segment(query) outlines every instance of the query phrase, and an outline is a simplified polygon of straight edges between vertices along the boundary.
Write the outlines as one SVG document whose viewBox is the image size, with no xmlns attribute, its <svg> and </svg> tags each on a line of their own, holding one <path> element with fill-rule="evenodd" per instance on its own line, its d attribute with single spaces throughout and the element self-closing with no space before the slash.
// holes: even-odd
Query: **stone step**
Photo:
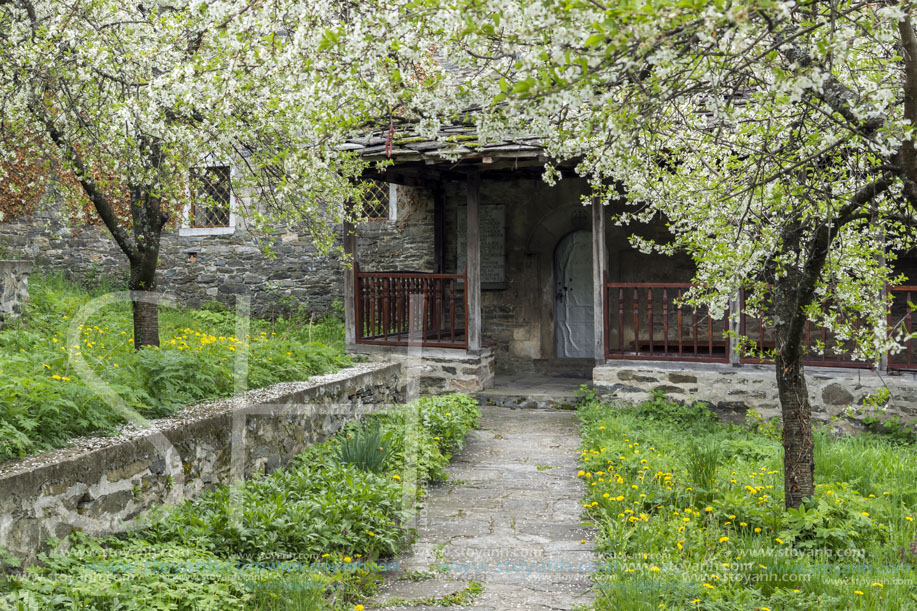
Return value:
<svg viewBox="0 0 917 611">
<path fill-rule="evenodd" d="M 592 386 L 591 379 L 575 377 L 561 377 L 529 375 L 520 376 L 506 375 L 495 376 L 494 387 L 475 394 L 481 405 L 486 405 L 519 409 L 573 409 L 578 399 L 577 392 L 582 385 Z"/>
</svg>

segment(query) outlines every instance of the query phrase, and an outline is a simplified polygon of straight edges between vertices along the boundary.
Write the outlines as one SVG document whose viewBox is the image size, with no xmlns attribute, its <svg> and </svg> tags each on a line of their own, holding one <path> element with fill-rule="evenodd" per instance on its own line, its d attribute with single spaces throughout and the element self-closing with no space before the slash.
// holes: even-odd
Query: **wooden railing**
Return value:
<svg viewBox="0 0 917 611">
<path fill-rule="evenodd" d="M 889 317 L 889 325 L 894 331 L 901 330 L 907 335 L 913 334 L 917 329 L 917 312 L 909 306 L 917 302 L 917 286 L 900 286 L 889 289 L 894 297 Z M 890 354 L 888 358 L 888 369 L 893 370 L 917 370 L 917 339 L 908 339 L 904 345 L 904 350 L 895 354 Z"/>
<path fill-rule="evenodd" d="M 356 330 L 355 339 L 357 343 L 396 346 L 420 345 L 426 347 L 467 348 L 466 330 L 467 326 L 466 274 L 444 274 L 385 272 L 361 272 L 358 264 L 354 262 L 355 288 L 355 312 Z"/>
<path fill-rule="evenodd" d="M 854 346 L 851 341 L 840 341 L 824 327 L 807 320 L 803 333 L 803 345 L 806 349 L 803 359 L 804 364 L 808 366 L 848 367 L 853 368 L 871 368 L 872 363 L 854 360 L 850 354 Z M 743 312 L 740 316 L 740 334 L 754 341 L 756 349 L 763 353 L 772 353 L 776 345 L 774 328 L 764 322 L 764 318 L 747 315 Z M 739 357 L 742 363 L 773 363 L 771 358 L 743 354 Z M 740 299 L 744 310 L 744 292 Z"/>
<path fill-rule="evenodd" d="M 676 303 L 691 286 L 687 283 L 610 283 L 605 281 L 605 317 L 606 359 L 633 359 L 711 362 L 729 362 L 729 346 L 724 334 L 728 326 L 727 317 L 713 319 L 704 307 L 694 308 Z"/>
<path fill-rule="evenodd" d="M 605 355 L 607 359 L 661 360 L 705 362 L 730 362 L 731 345 L 726 336 L 729 325 L 727 316 L 712 318 L 705 307 L 694 308 L 678 304 L 691 283 L 613 283 L 605 281 L 604 300 Z M 804 344 L 808 349 L 804 362 L 811 366 L 870 368 L 872 364 L 850 358 L 851 346 L 837 339 L 823 327 L 808 322 L 804 331 Z M 917 312 L 908 305 L 917 301 L 917 286 L 902 286 L 889 288 L 894 297 L 889 316 L 889 326 L 895 331 L 909 335 L 917 331 Z M 757 348 L 765 353 L 775 347 L 774 329 L 759 318 L 743 314 L 739 318 L 739 333 L 755 342 Z M 888 370 L 917 370 L 917 339 L 906 340 L 903 351 L 888 356 Z M 742 363 L 766 363 L 770 360 L 753 356 L 740 356 Z M 744 292 L 738 302 L 744 310 Z"/>
</svg>

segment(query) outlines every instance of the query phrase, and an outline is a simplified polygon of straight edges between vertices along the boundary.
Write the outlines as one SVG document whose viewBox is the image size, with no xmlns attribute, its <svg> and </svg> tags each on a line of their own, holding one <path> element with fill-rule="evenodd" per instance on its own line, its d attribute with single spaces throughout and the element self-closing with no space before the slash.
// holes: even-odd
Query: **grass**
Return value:
<svg viewBox="0 0 917 611">
<path fill-rule="evenodd" d="M 719 424 L 703 405 L 681 406 L 660 397 L 636 407 L 618 408 L 604 404 L 591 395 L 580 404 L 583 440 L 581 479 L 588 485 L 584 508 L 599 529 L 598 551 L 605 561 L 596 578 L 599 594 L 595 610 L 678 609 L 731 610 L 888 609 L 917 608 L 917 447 L 871 434 L 838 438 L 824 431 L 815 434 L 816 493 L 799 511 L 784 511 L 782 457 L 778 430 L 752 422 L 747 426 Z"/>
<path fill-rule="evenodd" d="M 252 319 L 246 332 L 234 315 L 217 304 L 197 310 L 160 307 L 160 348 L 135 351 L 132 342 L 132 320 L 129 302 L 106 305 L 81 325 L 74 321 L 83 307 L 114 288 L 102 282 L 90 289 L 58 277 L 30 277 L 30 302 L 23 317 L 0 330 L 0 462 L 64 445 L 75 436 L 108 433 L 124 421 L 114 397 L 126 407 L 145 418 L 164 417 L 193 402 L 231 395 L 241 388 L 258 388 L 280 382 L 303 380 L 350 364 L 343 350 L 343 327 L 340 321 L 330 318 L 314 324 L 303 316 L 273 320 Z M 240 387 L 235 371 L 237 356 L 248 352 L 248 372 Z M 84 359 L 92 376 L 81 375 L 76 361 Z"/>
<path fill-rule="evenodd" d="M 341 460 L 338 448 L 361 428 L 353 422 L 329 441 L 311 446 L 286 469 L 246 482 L 239 488 L 220 487 L 180 506 L 160 508 L 135 531 L 117 538 L 93 539 L 74 534 L 69 551 L 44 557 L 40 566 L 31 567 L 25 575 L 0 577 L 0 611 L 128 610 L 165 609 L 180 611 L 266 610 L 279 611 L 359 610 L 380 579 L 381 559 L 391 557 L 412 542 L 411 513 L 404 496 L 413 492 L 406 480 L 421 483 L 442 478 L 442 468 L 481 415 L 474 400 L 463 395 L 451 395 L 416 401 L 371 418 L 386 436 L 399 440 L 383 472 L 371 472 Z M 480 591 L 480 585 L 472 584 L 460 593 L 437 600 L 436 605 L 459 605 L 471 601 Z M 441 423 L 434 431 L 428 423 Z"/>
</svg>

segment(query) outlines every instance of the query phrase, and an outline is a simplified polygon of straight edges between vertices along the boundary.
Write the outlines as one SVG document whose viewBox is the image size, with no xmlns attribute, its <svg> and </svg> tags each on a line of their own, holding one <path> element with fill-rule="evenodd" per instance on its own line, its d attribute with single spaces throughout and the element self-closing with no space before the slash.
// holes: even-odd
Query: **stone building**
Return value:
<svg viewBox="0 0 917 611">
<path fill-rule="evenodd" d="M 250 226 L 235 204 L 235 192 L 225 191 L 228 214 L 202 214 L 200 223 L 193 221 L 188 211 L 162 234 L 161 257 L 157 272 L 159 288 L 185 305 L 196 306 L 215 301 L 231 307 L 237 294 L 250 294 L 256 314 L 302 308 L 316 316 L 341 310 L 343 297 L 342 262 L 334 255 L 319 255 L 306 232 L 288 227 L 276 227 L 268 232 Z M 0 227 L 0 258 L 20 258 L 35 262 L 38 273 L 60 273 L 90 280 L 104 276 L 116 280 L 128 278 L 128 261 L 104 226 L 75 222 L 62 212 L 63 206 L 51 188 L 31 213 L 6 218 Z M 414 188 L 385 186 L 374 194 L 377 205 L 372 218 L 357 228 L 364 260 L 384 269 L 424 269 L 429 266 L 426 244 L 431 241 L 432 229 L 425 206 L 430 205 Z"/>
<path fill-rule="evenodd" d="M 773 346 L 773 331 L 750 317 L 713 319 L 706 310 L 678 305 L 676 300 L 690 285 L 694 269 L 690 258 L 642 254 L 631 247 L 627 238 L 632 233 L 665 240 L 665 224 L 619 227 L 608 221 L 615 209 L 588 201 L 588 185 L 567 167 L 553 188 L 541 179 L 545 160 L 535 141 L 478 144 L 472 128 L 447 127 L 435 142 L 407 135 L 387 144 L 386 134 L 374 134 L 347 144 L 368 160 L 390 158 L 394 162 L 373 178 L 413 190 L 417 199 L 427 202 L 417 208 L 417 220 L 429 233 L 413 241 L 423 252 L 414 268 L 377 264 L 365 239 L 344 242 L 357 264 L 344 273 L 348 347 L 380 359 L 421 357 L 420 379 L 428 388 L 470 390 L 488 387 L 499 373 L 564 375 L 590 378 L 601 392 L 632 399 L 646 398 L 651 390 L 662 390 L 675 397 L 698 398 L 739 413 L 751 408 L 776 416 L 778 404 L 772 365 L 741 355 L 725 330 L 739 331 Z M 876 371 L 842 353 L 833 338 L 814 326 L 806 332 L 811 345 L 822 339 L 828 349 L 808 359 L 809 385 L 817 416 L 840 416 L 884 384 L 892 391 L 891 412 L 917 417 L 917 341 L 911 341 L 904 352 L 889 356 Z M 917 287 L 895 287 L 894 319 L 915 328 L 907 303 L 917 300 Z M 917 279 L 917 257 L 900 261 L 900 269 Z"/>
</svg>

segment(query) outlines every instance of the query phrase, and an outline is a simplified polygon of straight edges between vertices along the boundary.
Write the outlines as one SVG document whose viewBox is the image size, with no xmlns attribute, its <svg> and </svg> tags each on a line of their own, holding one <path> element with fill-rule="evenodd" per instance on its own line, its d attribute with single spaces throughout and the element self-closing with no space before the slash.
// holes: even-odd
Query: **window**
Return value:
<svg viewBox="0 0 917 611">
<path fill-rule="evenodd" d="M 369 220 L 392 220 L 394 217 L 390 204 L 391 196 L 391 189 L 390 185 L 382 181 L 370 180 L 368 189 L 363 195 L 363 215 Z"/>
<path fill-rule="evenodd" d="M 190 227 L 195 228 L 224 228 L 231 227 L 231 172 L 229 166 L 211 166 L 196 172 L 192 178 L 192 190 L 190 220 Z"/>
</svg>

